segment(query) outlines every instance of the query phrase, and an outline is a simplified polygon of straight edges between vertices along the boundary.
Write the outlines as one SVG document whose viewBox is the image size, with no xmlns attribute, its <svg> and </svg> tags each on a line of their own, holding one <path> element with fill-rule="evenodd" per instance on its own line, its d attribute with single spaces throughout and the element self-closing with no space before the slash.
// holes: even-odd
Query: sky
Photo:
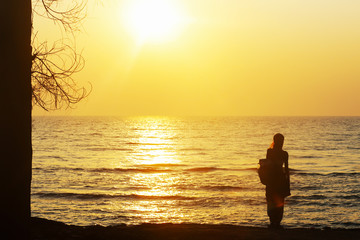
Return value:
<svg viewBox="0 0 360 240">
<path fill-rule="evenodd" d="M 76 38 L 76 49 L 80 51 L 85 61 L 84 69 L 73 76 L 79 86 L 92 87 L 90 95 L 72 108 L 46 112 L 37 107 L 33 108 L 33 115 L 108 115 L 115 116 L 152 115 L 197 116 L 360 116 L 360 1 L 350 0 L 158 0 L 88 0 L 87 15 L 82 24 L 81 31 L 68 35 L 52 22 L 40 17 L 34 16 L 34 30 L 40 40 L 51 42 L 68 36 Z"/>
</svg>

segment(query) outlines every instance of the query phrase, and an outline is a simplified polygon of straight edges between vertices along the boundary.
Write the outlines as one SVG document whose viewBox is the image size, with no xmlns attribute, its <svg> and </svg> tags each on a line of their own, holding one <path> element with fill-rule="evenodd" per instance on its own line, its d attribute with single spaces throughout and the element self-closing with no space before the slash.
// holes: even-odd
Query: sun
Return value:
<svg viewBox="0 0 360 240">
<path fill-rule="evenodd" d="M 183 13 L 179 5 L 179 2 L 172 0 L 131 0 L 123 11 L 123 22 L 131 34 L 139 44 L 149 43 L 147 42 L 159 43 L 169 41 L 174 39 L 179 35 L 187 21 L 186 17 Z"/>
</svg>

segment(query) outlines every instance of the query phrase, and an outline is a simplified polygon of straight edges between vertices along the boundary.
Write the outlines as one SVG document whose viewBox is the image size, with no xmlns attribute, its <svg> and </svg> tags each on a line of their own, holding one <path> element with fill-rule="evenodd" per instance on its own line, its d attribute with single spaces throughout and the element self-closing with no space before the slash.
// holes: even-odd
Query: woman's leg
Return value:
<svg viewBox="0 0 360 240">
<path fill-rule="evenodd" d="M 267 193 L 266 195 L 267 205 L 267 212 L 270 219 L 271 226 L 280 226 L 280 223 L 283 217 L 284 205 L 284 198 L 282 197 L 280 197 L 276 194 L 271 194 Z"/>
</svg>

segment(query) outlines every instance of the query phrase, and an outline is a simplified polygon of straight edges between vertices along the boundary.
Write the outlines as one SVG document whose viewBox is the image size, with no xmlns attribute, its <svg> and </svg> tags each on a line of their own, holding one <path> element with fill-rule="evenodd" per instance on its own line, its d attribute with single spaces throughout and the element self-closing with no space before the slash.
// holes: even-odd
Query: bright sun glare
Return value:
<svg viewBox="0 0 360 240">
<path fill-rule="evenodd" d="M 123 20 L 126 26 L 136 40 L 138 44 L 143 44 L 147 42 L 153 42 L 158 43 L 173 40 L 180 33 L 187 20 L 185 16 L 181 10 L 178 2 L 173 0 L 132 0 L 124 10 Z"/>
</svg>

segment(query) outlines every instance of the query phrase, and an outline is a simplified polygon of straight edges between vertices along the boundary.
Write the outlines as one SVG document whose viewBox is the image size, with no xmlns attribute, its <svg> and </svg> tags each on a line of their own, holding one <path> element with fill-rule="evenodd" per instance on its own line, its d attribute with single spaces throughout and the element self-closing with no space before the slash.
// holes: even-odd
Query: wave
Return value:
<svg viewBox="0 0 360 240">
<path fill-rule="evenodd" d="M 94 147 L 92 148 L 88 148 L 85 150 L 94 151 L 133 151 L 133 149 L 127 148 L 115 148 L 99 147 Z"/>
<path fill-rule="evenodd" d="M 180 172 L 197 173 L 208 173 L 217 171 L 242 172 L 246 171 L 250 171 L 257 172 L 257 167 L 243 168 L 233 168 L 211 167 L 201 167 L 187 168 L 190 166 L 185 164 L 167 163 L 160 163 L 158 164 L 148 164 L 134 165 L 134 167 L 114 168 L 75 168 L 60 166 L 53 166 L 44 168 L 38 167 L 34 167 L 33 170 L 38 171 L 48 172 L 61 170 L 72 171 L 94 172 L 105 173 L 150 173 L 166 173 L 174 172 L 182 173 Z M 327 172 L 323 173 L 317 172 L 307 172 L 299 169 L 289 168 L 291 175 L 309 176 L 309 177 L 313 176 L 336 177 L 355 177 L 360 176 L 360 172 Z"/>
<path fill-rule="evenodd" d="M 223 168 L 213 167 L 200 167 L 196 168 L 191 168 L 186 170 L 186 171 L 193 172 L 209 172 L 219 170 L 223 170 Z"/>
<path fill-rule="evenodd" d="M 321 206 L 336 207 L 340 207 L 342 208 L 347 207 L 351 208 L 353 207 L 357 208 L 360 197 L 359 195 L 343 195 L 327 196 L 320 194 L 315 194 L 313 195 L 308 195 L 310 196 L 303 195 L 291 196 L 287 201 L 289 205 L 308 206 Z"/>
<path fill-rule="evenodd" d="M 205 167 L 185 168 L 190 165 L 181 164 L 163 163 L 159 164 L 148 164 L 134 165 L 134 167 L 116 168 L 73 168 L 61 166 L 54 166 L 45 168 L 37 167 L 32 168 L 35 171 L 42 171 L 47 173 L 61 170 L 62 171 L 90 172 L 107 173 L 142 173 L 146 174 L 159 173 L 180 173 L 184 172 L 193 173 L 208 173 L 217 171 L 242 172 L 248 171 L 257 172 L 257 167 L 249 168 L 233 168 L 211 167 Z M 360 176 L 360 172 L 335 172 L 327 173 L 311 172 L 307 172 L 302 170 L 290 168 L 290 175 L 296 175 L 314 177 L 355 177 Z"/>
<path fill-rule="evenodd" d="M 184 148 L 180 149 L 180 151 L 207 151 L 207 149 L 201 148 Z"/>
<path fill-rule="evenodd" d="M 250 171 L 256 170 L 256 168 L 236 169 L 223 168 L 215 167 L 201 167 L 185 169 L 175 169 L 170 167 L 174 167 L 187 166 L 185 165 L 180 165 L 182 164 L 177 165 L 173 164 L 155 164 L 153 165 L 140 165 L 143 167 L 125 168 L 100 168 L 94 169 L 91 171 L 106 172 L 131 172 L 152 173 L 173 172 L 185 171 L 186 172 L 196 172 L 205 173 L 215 171 L 247 171 L 252 170 Z"/>
<path fill-rule="evenodd" d="M 229 186 L 223 185 L 225 186 L 204 186 L 200 188 L 208 191 L 235 191 L 233 192 L 237 191 L 241 191 L 247 188 L 242 187 L 230 186 Z"/>
<path fill-rule="evenodd" d="M 335 197 L 338 198 L 352 200 L 360 200 L 360 195 L 339 195 Z"/>
<path fill-rule="evenodd" d="M 57 171 L 83 171 L 81 172 L 87 171 L 87 170 L 83 168 L 79 168 L 63 167 L 48 167 L 44 168 L 40 167 L 33 167 L 32 170 L 35 171 L 33 172 L 40 171 L 44 173 L 53 173 Z"/>
<path fill-rule="evenodd" d="M 159 163 L 157 164 L 147 164 L 135 165 L 138 167 L 175 167 L 188 166 L 184 164 L 166 163 Z"/>
<path fill-rule="evenodd" d="M 151 167 L 147 167 L 143 168 L 97 168 L 90 171 L 97 172 L 106 172 L 110 173 L 125 172 L 144 173 L 158 173 L 171 172 L 174 170 L 168 169 L 162 169 Z"/>
<path fill-rule="evenodd" d="M 190 168 L 185 170 L 185 171 L 192 172 L 204 172 L 221 171 L 255 171 L 258 169 L 256 168 L 252 168 L 234 169 L 227 168 L 215 167 L 199 167 L 195 168 Z"/>
<path fill-rule="evenodd" d="M 360 147 L 358 147 L 348 146 L 347 149 L 352 150 L 360 150 Z"/>
<path fill-rule="evenodd" d="M 356 176 L 360 175 L 360 172 L 338 172 L 326 173 L 322 173 L 306 172 L 300 171 L 295 173 L 296 175 L 300 175 L 315 176 L 326 176 L 330 177 L 345 176 Z"/>
<path fill-rule="evenodd" d="M 332 172 L 334 173 L 329 173 L 324 175 L 331 176 L 355 176 L 360 175 L 360 172 L 349 172 L 351 173 L 347 172 L 349 173 L 343 172 Z"/>
<path fill-rule="evenodd" d="M 103 136 L 103 133 L 94 132 L 96 133 L 91 133 L 88 135 L 93 136 Z"/>
<path fill-rule="evenodd" d="M 346 195 L 346 194 L 330 196 L 326 196 L 322 194 L 313 194 L 315 195 L 311 195 L 305 196 L 307 195 L 301 195 L 291 196 L 291 200 L 321 200 L 330 199 L 328 200 L 335 199 L 354 200 L 356 200 L 360 199 L 360 195 L 358 194 L 350 194 Z"/>
<path fill-rule="evenodd" d="M 169 144 L 163 143 L 147 143 L 131 142 L 126 142 L 127 145 L 136 145 L 151 146 L 158 146 L 167 145 Z"/>
<path fill-rule="evenodd" d="M 189 172 L 206 173 L 214 171 L 256 171 L 258 168 L 250 168 L 236 169 L 216 167 L 203 167 L 189 168 L 185 169 L 183 168 L 189 165 L 179 164 L 163 163 L 165 164 L 149 164 L 135 165 L 134 167 L 126 168 L 74 168 L 59 166 L 45 168 L 35 167 L 34 166 L 33 170 L 48 172 L 61 170 L 74 171 L 92 172 L 107 173 L 120 173 L 124 172 L 145 173 L 152 173 L 175 172 Z"/>
<path fill-rule="evenodd" d="M 298 155 L 300 156 L 295 156 L 293 157 L 302 159 L 304 158 L 305 159 L 316 159 L 325 158 L 323 156 L 309 155 Z"/>
<path fill-rule="evenodd" d="M 37 193 L 32 193 L 32 196 L 37 196 L 41 198 L 56 198 L 54 199 L 63 198 L 69 199 L 88 200 L 108 199 L 112 199 L 119 198 L 117 199 L 139 200 L 193 200 L 197 198 L 193 197 L 190 197 L 175 195 L 162 196 L 150 195 L 126 194 L 111 194 L 89 193 L 66 193 L 44 192 L 39 192 Z"/>
</svg>

